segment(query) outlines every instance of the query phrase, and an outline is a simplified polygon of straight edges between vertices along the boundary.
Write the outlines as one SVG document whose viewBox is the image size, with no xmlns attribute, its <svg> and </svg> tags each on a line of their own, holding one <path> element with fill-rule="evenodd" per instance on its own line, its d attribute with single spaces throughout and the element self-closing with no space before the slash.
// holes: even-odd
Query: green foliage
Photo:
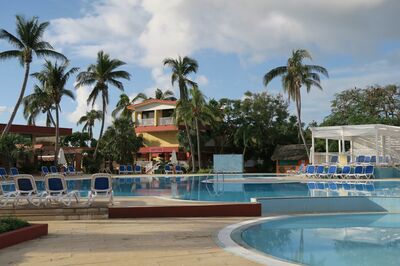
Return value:
<svg viewBox="0 0 400 266">
<path fill-rule="evenodd" d="M 87 112 L 86 113 L 86 114 L 79 119 L 77 123 L 78 125 L 80 124 L 84 124 L 82 130 L 82 132 L 88 132 L 90 140 L 91 139 L 93 138 L 93 131 L 94 125 L 96 120 L 101 120 L 103 115 L 102 111 L 96 110 L 92 110 Z"/>
<path fill-rule="evenodd" d="M 0 234 L 3 233 L 15 230 L 21 228 L 26 227 L 30 225 L 28 222 L 17 218 L 11 217 L 6 217 L 4 218 L 0 218 Z"/>
<path fill-rule="evenodd" d="M 31 141 L 28 139 L 20 135 L 11 134 L 7 134 L 0 138 L 0 155 L 7 161 L 9 166 L 15 165 L 18 160 L 23 160 L 27 158 L 31 152 Z"/>
<path fill-rule="evenodd" d="M 112 125 L 105 132 L 103 138 L 99 142 L 99 151 L 104 157 L 122 164 L 132 163 L 134 157 L 138 151 L 143 145 L 143 140 L 141 137 L 137 137 L 133 129 L 133 123 L 130 118 L 122 117 L 115 120 Z"/>
<path fill-rule="evenodd" d="M 85 132 L 73 132 L 72 135 L 64 137 L 61 142 L 62 142 L 63 146 L 72 147 L 88 147 L 87 143 L 91 140 L 89 136 L 89 133 Z"/>
</svg>

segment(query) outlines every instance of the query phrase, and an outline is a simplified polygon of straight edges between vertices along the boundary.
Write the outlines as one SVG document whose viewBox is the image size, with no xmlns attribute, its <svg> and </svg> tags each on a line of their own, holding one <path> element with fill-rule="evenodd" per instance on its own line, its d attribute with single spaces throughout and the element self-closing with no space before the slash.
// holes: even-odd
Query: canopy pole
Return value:
<svg viewBox="0 0 400 266">
<path fill-rule="evenodd" d="M 340 138 L 338 141 L 338 151 L 339 155 L 342 153 L 341 142 Z"/>
<path fill-rule="evenodd" d="M 330 162 L 329 161 L 329 148 L 328 141 L 329 141 L 326 137 L 325 142 L 326 147 L 326 151 L 325 158 L 326 156 L 325 160 L 326 158 L 326 163 Z"/>
<path fill-rule="evenodd" d="M 351 138 L 350 143 L 350 154 L 351 162 L 353 162 L 353 155 L 354 151 L 353 146 L 353 141 Z"/>
<path fill-rule="evenodd" d="M 314 149 L 315 142 L 313 132 L 312 134 L 312 140 L 311 155 L 311 164 L 314 164 L 315 162 L 315 147 Z"/>
</svg>

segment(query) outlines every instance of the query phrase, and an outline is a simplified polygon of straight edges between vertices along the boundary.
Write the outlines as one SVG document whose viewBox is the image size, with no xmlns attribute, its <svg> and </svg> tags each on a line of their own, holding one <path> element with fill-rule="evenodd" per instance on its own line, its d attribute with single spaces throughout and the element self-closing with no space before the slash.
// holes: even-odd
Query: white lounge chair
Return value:
<svg viewBox="0 0 400 266">
<path fill-rule="evenodd" d="M 5 206 L 7 205 L 10 200 L 14 201 L 16 194 L 16 192 L 15 191 L 11 192 L 5 192 L 3 189 L 2 184 L 0 184 L 0 206 L 4 207 Z"/>
<path fill-rule="evenodd" d="M 38 192 L 35 181 L 32 175 L 29 175 L 23 174 L 21 175 L 15 175 L 14 178 L 16 193 L 15 198 L 14 205 L 18 206 L 19 201 L 21 200 L 25 200 L 29 203 L 35 206 L 40 206 L 42 202 L 46 195 L 46 193 L 40 192 Z M 34 201 L 36 200 L 37 202 Z"/>
<path fill-rule="evenodd" d="M 66 181 L 64 176 L 60 174 L 49 174 L 45 176 L 45 184 L 46 192 L 47 194 L 45 198 L 46 200 L 46 205 L 50 202 L 54 201 L 60 203 L 64 204 L 66 206 L 70 206 L 73 199 L 75 199 L 76 203 L 78 203 L 80 198 L 79 196 L 79 192 L 77 191 L 72 191 L 68 192 Z"/>
<path fill-rule="evenodd" d="M 91 205 L 94 201 L 96 197 L 105 197 L 109 199 L 109 203 L 114 204 L 113 199 L 112 178 L 110 174 L 103 173 L 100 173 L 92 175 L 91 180 L 91 190 L 89 191 L 88 198 L 88 205 Z"/>
</svg>

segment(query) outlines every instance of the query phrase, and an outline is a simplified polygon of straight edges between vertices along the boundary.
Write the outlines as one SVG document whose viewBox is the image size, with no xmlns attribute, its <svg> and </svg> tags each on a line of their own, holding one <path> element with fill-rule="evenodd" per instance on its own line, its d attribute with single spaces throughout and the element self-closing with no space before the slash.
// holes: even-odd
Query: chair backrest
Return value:
<svg viewBox="0 0 400 266">
<path fill-rule="evenodd" d="M 356 163 L 363 163 L 365 159 L 365 156 L 363 155 L 361 155 L 356 158 Z"/>
<path fill-rule="evenodd" d="M 41 169 L 42 173 L 46 175 L 47 174 L 49 173 L 49 170 L 47 166 L 42 166 Z"/>
<path fill-rule="evenodd" d="M 12 176 L 19 175 L 19 172 L 17 168 L 15 167 L 11 167 L 10 169 L 10 173 Z"/>
<path fill-rule="evenodd" d="M 344 166 L 343 166 L 342 170 L 342 174 L 345 174 L 346 175 L 351 173 L 351 167 L 347 165 L 346 165 Z"/>
<path fill-rule="evenodd" d="M 354 174 L 362 174 L 363 172 L 363 167 L 361 166 L 356 166 L 354 169 Z"/>
<path fill-rule="evenodd" d="M 124 165 L 120 165 L 119 168 L 120 173 L 121 172 L 125 172 L 126 170 L 126 166 Z"/>
<path fill-rule="evenodd" d="M 139 165 L 135 165 L 135 171 L 137 172 L 141 172 L 141 166 Z"/>
<path fill-rule="evenodd" d="M 127 164 L 126 169 L 128 172 L 133 172 L 133 168 L 132 165 L 128 165 Z"/>
<path fill-rule="evenodd" d="M 372 165 L 367 165 L 365 168 L 365 174 L 369 174 L 370 175 L 374 173 L 374 166 Z"/>
<path fill-rule="evenodd" d="M 308 174 L 314 174 L 315 172 L 315 166 L 313 165 L 307 165 L 306 172 Z"/>
<path fill-rule="evenodd" d="M 377 158 L 376 155 L 372 155 L 374 156 L 371 156 L 370 163 L 376 163 L 377 162 Z"/>
<path fill-rule="evenodd" d="M 56 174 L 54 173 L 58 173 L 58 170 L 56 166 L 52 165 L 51 167 L 50 165 L 50 172 Z"/>
<path fill-rule="evenodd" d="M 167 164 L 168 165 L 165 165 L 164 169 L 167 171 L 171 171 L 171 166 Z"/>
<path fill-rule="evenodd" d="M 176 171 L 182 171 L 182 169 L 180 165 L 176 165 L 175 168 Z M 304 168 L 304 165 L 303 166 Z"/>
<path fill-rule="evenodd" d="M 46 190 L 48 193 L 61 192 L 66 192 L 67 190 L 67 186 L 66 181 L 64 176 L 60 174 L 49 174 L 45 176 L 45 186 Z"/>
<path fill-rule="evenodd" d="M 100 173 L 92 175 L 91 182 L 91 190 L 93 191 L 104 192 L 108 192 L 112 191 L 112 178 L 110 174 L 104 173 Z"/>
<path fill-rule="evenodd" d="M 330 167 L 329 165 L 328 174 L 335 174 L 337 171 L 337 166 L 335 165 L 331 165 Z"/>
<path fill-rule="evenodd" d="M 331 161 L 329 162 L 334 163 L 338 163 L 338 156 L 336 155 L 334 155 L 331 157 Z"/>
<path fill-rule="evenodd" d="M 22 175 L 15 175 L 14 177 L 15 187 L 16 191 L 26 193 L 32 192 L 33 193 L 37 193 L 37 187 L 34 179 L 32 175 L 28 175 L 24 174 Z"/>
<path fill-rule="evenodd" d="M 0 176 L 5 177 L 7 176 L 7 173 L 5 168 L 1 167 L 0 168 Z"/>
<path fill-rule="evenodd" d="M 73 167 L 72 165 L 68 166 L 68 170 L 67 168 L 68 172 L 73 173 L 75 172 L 75 170 L 74 166 Z"/>
<path fill-rule="evenodd" d="M 365 156 L 364 163 L 370 163 L 371 159 L 371 157 L 369 156 Z"/>
<path fill-rule="evenodd" d="M 317 174 L 321 174 L 324 173 L 325 167 L 322 165 L 318 165 L 316 171 Z"/>
</svg>

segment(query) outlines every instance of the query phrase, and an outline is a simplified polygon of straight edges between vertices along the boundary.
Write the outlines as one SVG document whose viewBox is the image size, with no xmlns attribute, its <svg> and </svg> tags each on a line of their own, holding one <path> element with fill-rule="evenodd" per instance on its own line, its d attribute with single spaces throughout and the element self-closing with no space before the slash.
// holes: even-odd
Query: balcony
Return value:
<svg viewBox="0 0 400 266">
<path fill-rule="evenodd" d="M 137 122 L 137 126 L 153 126 L 155 125 L 154 118 L 148 118 L 146 119 L 138 119 Z"/>
<path fill-rule="evenodd" d="M 158 125 L 162 126 L 169 125 L 173 125 L 174 123 L 174 121 L 173 117 L 163 117 L 159 119 L 159 123 Z"/>
</svg>

